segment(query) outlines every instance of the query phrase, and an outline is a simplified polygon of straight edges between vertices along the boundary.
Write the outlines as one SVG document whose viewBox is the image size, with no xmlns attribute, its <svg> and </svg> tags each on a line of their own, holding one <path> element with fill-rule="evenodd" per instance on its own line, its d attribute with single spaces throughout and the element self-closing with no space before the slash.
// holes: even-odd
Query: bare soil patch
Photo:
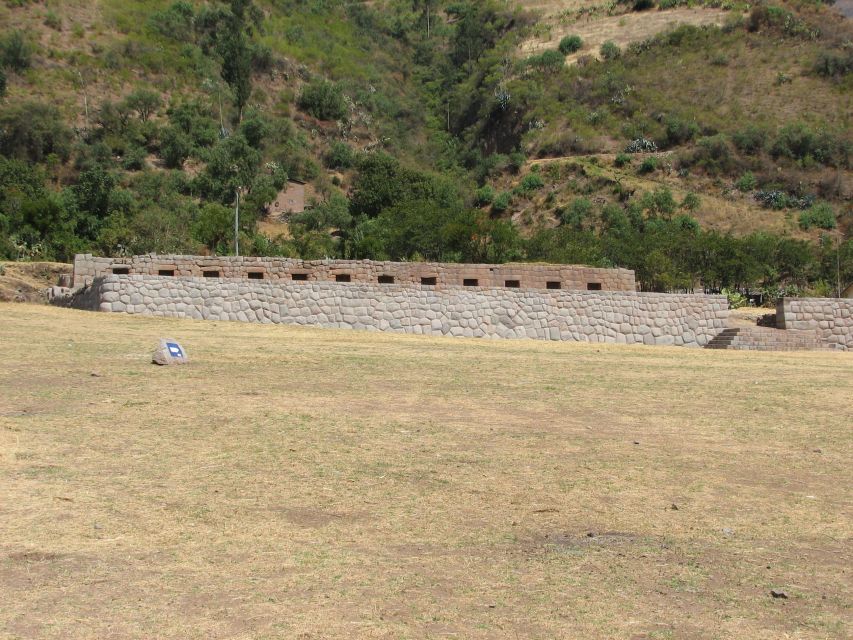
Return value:
<svg viewBox="0 0 853 640">
<path fill-rule="evenodd" d="M 70 264 L 46 262 L 0 262 L 0 302 L 46 302 L 45 289 L 57 284 L 60 274 L 70 274 L 73 268 Z"/>
</svg>

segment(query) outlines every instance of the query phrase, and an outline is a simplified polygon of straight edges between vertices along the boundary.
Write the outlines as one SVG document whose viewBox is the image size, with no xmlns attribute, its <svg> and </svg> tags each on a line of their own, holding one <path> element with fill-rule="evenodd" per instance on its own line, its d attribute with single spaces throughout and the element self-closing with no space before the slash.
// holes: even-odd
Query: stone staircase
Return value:
<svg viewBox="0 0 853 640">
<path fill-rule="evenodd" d="M 831 348 L 818 336 L 817 331 L 797 330 L 786 330 L 768 327 L 752 326 L 748 327 L 732 327 L 725 329 L 711 340 L 704 348 L 709 349 L 751 350 L 764 351 L 783 351 L 822 350 Z"/>
</svg>

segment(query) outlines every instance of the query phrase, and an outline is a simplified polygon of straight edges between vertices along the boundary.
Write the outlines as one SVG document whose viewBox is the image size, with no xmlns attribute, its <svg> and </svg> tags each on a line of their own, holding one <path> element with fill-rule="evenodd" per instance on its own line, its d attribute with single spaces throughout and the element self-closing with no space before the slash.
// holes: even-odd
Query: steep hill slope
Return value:
<svg viewBox="0 0 853 640">
<path fill-rule="evenodd" d="M 701 244 L 732 231 L 737 243 L 760 231 L 784 242 L 797 240 L 798 266 L 793 271 L 774 257 L 755 274 L 712 278 L 728 285 L 793 281 L 813 287 L 828 279 L 826 247 L 847 244 L 851 225 L 851 82 L 853 29 L 836 9 L 816 0 L 781 0 L 761 3 L 665 0 L 646 2 L 384 0 L 357 4 L 340 0 L 70 0 L 66 2 L 17 0 L 0 4 L 0 101 L 0 256 L 65 259 L 79 249 L 106 253 L 232 251 L 232 208 L 240 191 L 243 250 L 259 253 L 461 260 L 556 259 L 628 266 L 649 272 L 649 286 L 693 285 L 706 276 L 683 264 L 678 277 L 655 279 L 659 265 L 641 264 L 640 257 L 658 250 L 677 261 L 676 246 L 643 246 L 667 224 L 691 230 Z M 309 182 L 317 199 L 313 210 L 282 223 L 265 219 L 266 206 L 289 179 Z M 631 247 L 612 245 L 615 218 L 631 227 Z"/>
</svg>

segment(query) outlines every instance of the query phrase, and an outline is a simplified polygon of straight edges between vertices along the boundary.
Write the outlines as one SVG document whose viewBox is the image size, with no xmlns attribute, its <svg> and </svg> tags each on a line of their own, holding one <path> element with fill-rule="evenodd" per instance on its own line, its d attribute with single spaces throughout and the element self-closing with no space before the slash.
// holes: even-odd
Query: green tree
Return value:
<svg viewBox="0 0 853 640">
<path fill-rule="evenodd" d="M 152 90 L 143 88 L 139 88 L 130 93 L 125 99 L 124 103 L 128 109 L 136 112 L 142 122 L 146 122 L 157 110 L 161 106 L 162 102 L 160 94 Z"/>
</svg>

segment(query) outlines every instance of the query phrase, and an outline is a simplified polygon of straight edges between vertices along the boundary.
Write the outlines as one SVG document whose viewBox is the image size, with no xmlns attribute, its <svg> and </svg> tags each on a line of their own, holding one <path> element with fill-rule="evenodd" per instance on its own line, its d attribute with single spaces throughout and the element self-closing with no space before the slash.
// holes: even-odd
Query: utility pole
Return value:
<svg viewBox="0 0 853 640">
<path fill-rule="evenodd" d="M 239 257 L 239 214 L 240 192 L 239 187 L 236 190 L 236 203 L 234 223 L 234 232 L 235 252 L 235 256 Z"/>
<path fill-rule="evenodd" d="M 836 256 L 837 296 L 839 298 L 841 298 L 841 291 L 840 268 L 840 253 L 841 237 L 840 234 L 836 241 Z"/>
</svg>

